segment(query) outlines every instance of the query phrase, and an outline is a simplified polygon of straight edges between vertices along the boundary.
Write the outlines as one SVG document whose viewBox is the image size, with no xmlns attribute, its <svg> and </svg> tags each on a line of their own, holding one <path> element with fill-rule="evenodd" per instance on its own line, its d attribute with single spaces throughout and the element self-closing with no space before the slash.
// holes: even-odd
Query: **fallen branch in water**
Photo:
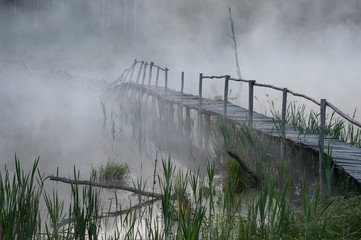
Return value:
<svg viewBox="0 0 361 240">
<path fill-rule="evenodd" d="M 55 181 L 57 181 L 70 184 L 85 185 L 91 185 L 95 187 L 107 188 L 112 189 L 118 189 L 127 191 L 135 193 L 144 196 L 158 198 L 156 199 L 163 198 L 161 194 L 149 192 L 127 186 L 115 184 L 108 184 L 93 182 L 88 181 L 84 180 L 75 180 L 59 177 L 52 176 L 51 178 L 50 176 L 50 180 Z"/>
<path fill-rule="evenodd" d="M 112 212 L 106 213 L 106 215 L 101 217 L 113 217 L 126 214 L 130 211 L 133 211 L 141 208 L 148 205 L 152 204 L 160 199 L 157 198 L 155 198 L 144 202 L 142 202 L 133 206 L 128 209 Z"/>
<path fill-rule="evenodd" d="M 249 175 L 256 181 L 256 185 L 257 184 L 260 182 L 260 179 L 256 173 L 245 164 L 237 154 L 230 151 L 228 151 L 228 154 L 238 162 L 240 166 L 241 167 L 245 170 L 246 170 Z"/>
</svg>

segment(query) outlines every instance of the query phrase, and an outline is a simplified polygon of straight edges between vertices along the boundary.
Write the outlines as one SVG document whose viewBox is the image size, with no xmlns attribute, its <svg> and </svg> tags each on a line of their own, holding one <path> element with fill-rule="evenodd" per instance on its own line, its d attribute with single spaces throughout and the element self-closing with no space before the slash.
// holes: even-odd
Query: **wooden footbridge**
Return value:
<svg viewBox="0 0 361 240">
<path fill-rule="evenodd" d="M 324 99 L 319 102 L 305 95 L 294 92 L 286 88 L 281 88 L 271 85 L 258 83 L 254 80 L 235 79 L 227 75 L 223 76 L 206 76 L 200 73 L 199 80 L 199 96 L 184 93 L 184 74 L 182 71 L 181 80 L 181 87 L 179 92 L 168 88 L 168 69 L 156 65 L 152 62 L 138 61 L 136 59 L 129 69 L 124 70 L 120 77 L 111 86 L 120 85 L 129 89 L 136 89 L 144 93 L 152 96 L 163 102 L 178 105 L 180 109 L 180 118 L 183 119 L 184 109 L 186 114 L 185 118 L 189 119 L 189 108 L 198 111 L 198 126 L 199 136 L 203 135 L 203 131 L 207 131 L 207 126 L 209 126 L 210 116 L 221 116 L 231 121 L 241 124 L 246 124 L 258 131 L 273 137 L 279 138 L 281 143 L 280 152 L 281 157 L 285 156 L 285 148 L 286 144 L 300 144 L 305 147 L 310 148 L 319 153 L 319 172 L 320 176 L 324 175 L 324 169 L 323 162 L 324 156 L 329 155 L 336 167 L 342 169 L 350 176 L 359 183 L 361 183 L 361 149 L 352 145 L 329 136 L 325 136 L 326 106 L 352 124 L 361 127 L 361 124 L 348 116 L 342 112 L 332 104 Z M 293 125 L 286 123 L 287 94 L 307 99 L 320 107 L 320 134 L 300 134 Z M 282 117 L 278 120 L 253 111 L 253 88 L 258 87 L 268 88 L 283 92 L 282 111 Z M 235 81 L 247 83 L 249 87 L 249 105 L 248 109 L 235 105 L 228 101 L 228 87 L 229 81 Z M 223 100 L 211 100 L 202 98 L 202 86 L 205 80 L 214 78 L 219 79 L 224 81 L 224 93 Z M 161 71 L 164 77 L 160 87 L 160 75 Z M 202 146 L 203 138 L 198 136 L 199 144 Z M 134 74 L 137 67 L 137 74 L 136 79 Z M 323 177 L 320 177 L 321 187 Z M 155 77 L 152 70 L 156 70 Z M 208 146 L 206 141 L 203 145 Z M 201 127 L 204 123 L 205 127 Z"/>
</svg>

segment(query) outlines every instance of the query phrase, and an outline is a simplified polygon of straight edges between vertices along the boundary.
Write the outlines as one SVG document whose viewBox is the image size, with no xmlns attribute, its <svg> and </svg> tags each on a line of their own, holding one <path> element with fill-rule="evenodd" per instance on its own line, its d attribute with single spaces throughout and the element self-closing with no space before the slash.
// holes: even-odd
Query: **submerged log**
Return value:
<svg viewBox="0 0 361 240">
<path fill-rule="evenodd" d="M 158 198 L 162 198 L 161 194 L 144 191 L 134 188 L 127 186 L 115 184 L 109 184 L 94 182 L 89 181 L 85 180 L 75 180 L 59 177 L 52 176 L 51 178 L 50 176 L 50 180 L 55 181 L 57 181 L 70 184 L 85 185 L 90 185 L 96 187 L 106 188 L 113 189 L 118 189 L 127 191 L 135 193 L 144 196 Z"/>
<path fill-rule="evenodd" d="M 159 201 L 158 197 L 153 199 L 149 200 L 130 207 L 130 208 L 123 210 L 113 212 L 105 213 L 107 214 L 101 217 L 107 218 L 105 217 L 113 217 L 122 215 L 126 214 L 130 211 L 134 211 L 142 208 L 148 205 L 152 204 L 157 201 Z"/>
<path fill-rule="evenodd" d="M 260 183 L 260 179 L 256 173 L 245 164 L 237 154 L 230 151 L 228 151 L 228 154 L 238 162 L 241 168 L 242 168 L 255 180 L 256 184 L 258 184 Z"/>
</svg>

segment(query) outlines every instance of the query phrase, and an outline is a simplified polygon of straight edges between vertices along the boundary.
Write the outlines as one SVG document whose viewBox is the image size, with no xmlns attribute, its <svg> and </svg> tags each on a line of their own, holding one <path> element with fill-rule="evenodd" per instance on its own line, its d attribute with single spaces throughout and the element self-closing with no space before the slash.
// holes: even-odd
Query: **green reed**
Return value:
<svg viewBox="0 0 361 240">
<path fill-rule="evenodd" d="M 40 230 L 39 201 L 40 200 L 43 188 L 43 181 L 45 180 L 38 170 L 39 157 L 35 160 L 31 171 L 25 173 L 21 167 L 20 161 L 15 154 L 15 172 L 12 178 L 6 166 L 3 174 L 0 170 L 0 239 L 4 240 L 9 239 L 28 239 L 35 238 L 36 234 Z"/>
</svg>

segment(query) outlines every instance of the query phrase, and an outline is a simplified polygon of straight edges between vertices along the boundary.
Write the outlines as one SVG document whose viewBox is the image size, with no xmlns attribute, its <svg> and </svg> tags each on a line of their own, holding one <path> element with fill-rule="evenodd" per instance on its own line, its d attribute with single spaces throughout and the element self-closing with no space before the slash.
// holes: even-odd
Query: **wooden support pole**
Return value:
<svg viewBox="0 0 361 240">
<path fill-rule="evenodd" d="M 319 144 L 319 173 L 320 189 L 321 193 L 323 193 L 325 188 L 325 184 L 324 159 L 325 158 L 324 151 L 325 130 L 326 118 L 326 99 L 321 99 L 320 110 L 320 125 Z"/>
<path fill-rule="evenodd" d="M 167 68 L 165 68 L 165 94 L 167 97 L 168 87 L 168 73 L 169 69 Z"/>
<path fill-rule="evenodd" d="M 202 85 L 203 75 L 204 74 L 200 73 L 199 80 L 199 112 L 201 112 L 202 108 Z"/>
<path fill-rule="evenodd" d="M 228 92 L 229 80 L 230 76 L 228 75 L 226 75 L 225 78 L 224 93 L 224 106 L 223 117 L 225 118 L 227 115 L 227 110 L 228 96 Z"/>
<path fill-rule="evenodd" d="M 253 127 L 253 106 L 254 90 L 254 86 L 255 80 L 250 80 L 249 83 L 249 117 L 248 115 L 249 119 L 249 125 L 252 129 Z"/>
<path fill-rule="evenodd" d="M 282 159 L 284 159 L 286 154 L 286 142 L 285 138 L 286 134 L 285 127 L 286 122 L 287 100 L 287 92 L 288 92 L 287 88 L 284 88 L 283 90 L 282 111 L 281 128 L 281 145 L 280 154 Z"/>
<path fill-rule="evenodd" d="M 135 83 L 139 84 L 140 75 L 144 64 L 144 61 L 142 61 L 140 66 L 139 69 L 137 77 L 137 82 Z"/>
<path fill-rule="evenodd" d="M 184 72 L 182 72 L 181 75 L 181 96 L 180 111 L 180 122 L 184 121 L 183 120 L 183 101 L 184 85 Z"/>
<path fill-rule="evenodd" d="M 199 147 L 202 148 L 202 85 L 203 75 L 204 74 L 200 73 L 199 80 L 199 102 L 198 119 L 198 132 L 199 130 L 198 139 Z"/>
</svg>

